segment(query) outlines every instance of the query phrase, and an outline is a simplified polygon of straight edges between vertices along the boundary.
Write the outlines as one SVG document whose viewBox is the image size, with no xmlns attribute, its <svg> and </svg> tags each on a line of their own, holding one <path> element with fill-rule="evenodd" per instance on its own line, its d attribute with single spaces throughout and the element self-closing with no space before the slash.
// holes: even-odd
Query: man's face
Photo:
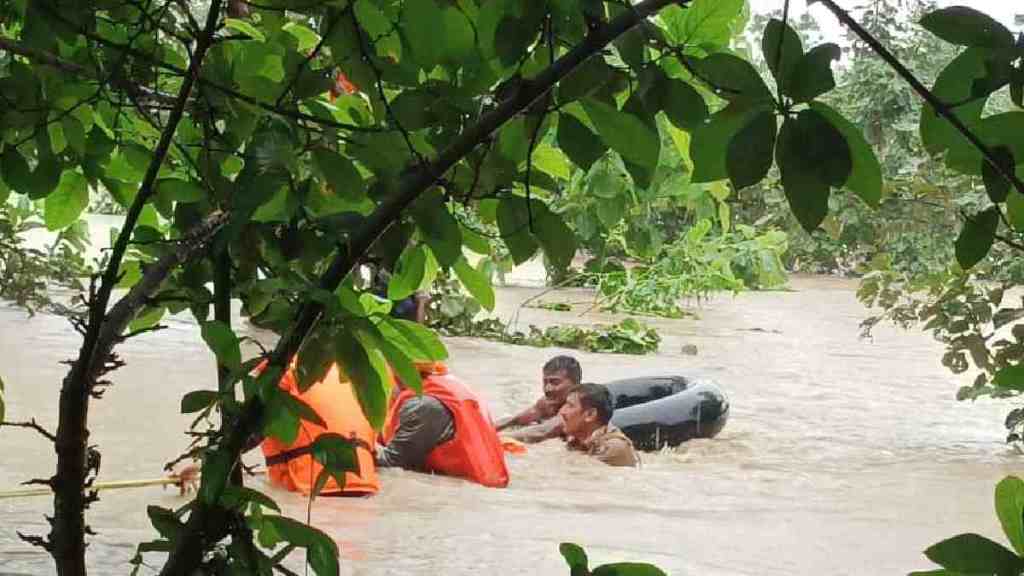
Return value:
<svg viewBox="0 0 1024 576">
<path fill-rule="evenodd" d="M 563 422 L 563 429 L 566 435 L 573 436 L 587 425 L 588 420 L 592 418 L 593 409 L 584 409 L 581 404 L 578 393 L 573 393 L 569 395 L 559 411 L 559 415 Z"/>
<path fill-rule="evenodd" d="M 547 372 L 543 373 L 543 387 L 545 396 L 550 400 L 555 401 L 560 403 L 565 401 L 568 391 L 574 384 L 564 369 L 552 372 Z"/>
</svg>

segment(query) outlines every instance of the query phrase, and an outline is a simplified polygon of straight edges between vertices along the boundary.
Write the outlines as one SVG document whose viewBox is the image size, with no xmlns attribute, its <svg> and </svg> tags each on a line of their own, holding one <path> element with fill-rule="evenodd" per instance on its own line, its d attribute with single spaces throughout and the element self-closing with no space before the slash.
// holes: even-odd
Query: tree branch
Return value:
<svg viewBox="0 0 1024 576">
<path fill-rule="evenodd" d="M 675 0 L 645 0 L 604 25 L 592 29 L 581 43 L 531 80 L 523 83 L 517 92 L 469 128 L 431 162 L 417 166 L 403 176 L 395 193 L 386 197 L 360 228 L 348 239 L 344 250 L 339 253 L 318 282 L 324 290 L 333 291 L 371 246 L 418 196 L 504 124 L 544 95 L 583 62 L 604 48 L 613 40 Z M 224 481 L 210 487 L 211 475 L 204 475 L 199 493 L 208 495 L 207 500 L 197 499 L 185 527 L 161 572 L 163 576 L 191 574 L 199 564 L 207 548 L 220 538 L 209 530 L 220 510 L 213 502 L 218 501 L 226 486 Z M 217 452 L 236 464 L 248 438 L 260 429 L 264 407 L 258 395 L 246 401 L 237 420 L 222 425 Z M 308 300 L 299 311 L 296 321 L 272 351 L 265 374 L 272 374 L 285 368 L 323 313 L 323 305 Z"/>
<path fill-rule="evenodd" d="M 52 442 L 56 442 L 56 436 L 37 423 L 34 418 L 29 421 L 23 422 L 0 421 L 0 427 L 6 426 L 11 427 L 26 428 L 34 430 Z"/>
<path fill-rule="evenodd" d="M 1008 169 L 1001 164 L 987 145 L 951 111 L 950 107 L 944 103 L 922 84 L 910 70 L 847 12 L 836 4 L 833 0 L 818 0 L 823 4 L 846 26 L 871 47 L 873 51 L 901 76 L 935 112 L 949 122 L 976 148 L 980 151 L 991 167 L 1003 178 L 1014 185 L 1017 191 L 1024 194 L 1024 183 L 1016 175 L 1012 167 Z"/>
<path fill-rule="evenodd" d="M 120 265 L 137 222 L 146 203 L 153 193 L 158 171 L 165 158 L 216 29 L 222 0 L 212 0 L 203 34 L 198 38 L 194 54 L 152 159 L 114 246 L 99 288 L 90 298 L 88 327 L 78 357 L 62 384 L 59 406 L 59 419 L 56 442 L 57 468 L 53 481 L 54 495 L 54 516 L 49 539 L 59 576 L 82 576 L 86 575 L 85 556 L 87 527 L 85 523 L 85 512 L 90 500 L 83 492 L 89 471 L 88 446 L 88 419 L 89 401 L 99 374 L 105 367 L 115 341 L 138 308 L 170 271 L 170 267 L 157 265 L 108 313 L 107 308 L 113 290 L 118 281 Z"/>
</svg>

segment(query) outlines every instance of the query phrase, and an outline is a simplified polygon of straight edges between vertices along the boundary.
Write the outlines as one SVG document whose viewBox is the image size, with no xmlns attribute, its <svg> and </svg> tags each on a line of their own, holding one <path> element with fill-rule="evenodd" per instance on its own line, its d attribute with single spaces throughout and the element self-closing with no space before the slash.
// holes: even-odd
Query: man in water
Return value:
<svg viewBox="0 0 1024 576">
<path fill-rule="evenodd" d="M 397 467 L 439 473 L 468 479 L 490 487 L 505 487 L 509 481 L 502 446 L 484 405 L 472 390 L 448 374 L 446 368 L 439 364 L 425 364 L 419 367 L 423 379 L 421 395 L 416 393 L 399 382 L 392 399 L 388 422 L 383 435 L 383 446 L 376 451 L 376 462 L 379 467 Z"/>
<path fill-rule="evenodd" d="M 515 415 L 500 421 L 497 425 L 497 430 L 501 431 L 511 427 L 527 427 L 507 434 L 511 438 L 526 442 L 535 443 L 548 439 L 562 436 L 562 421 L 557 416 L 567 397 L 570 390 L 581 383 L 582 371 L 579 363 L 573 356 L 562 355 L 551 358 L 542 368 L 543 396 L 530 407 Z"/>
<path fill-rule="evenodd" d="M 637 466 L 639 459 L 630 440 L 616 427 L 610 424 L 613 408 L 611 397 L 607 387 L 598 384 L 586 383 L 572 388 L 559 412 L 559 417 L 563 424 L 562 428 L 570 449 L 583 452 L 611 466 Z"/>
</svg>

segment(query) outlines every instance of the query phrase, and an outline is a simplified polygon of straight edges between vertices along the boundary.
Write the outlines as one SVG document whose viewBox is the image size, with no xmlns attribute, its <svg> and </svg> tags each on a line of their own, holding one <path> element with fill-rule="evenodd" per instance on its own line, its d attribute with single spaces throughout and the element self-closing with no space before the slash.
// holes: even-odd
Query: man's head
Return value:
<svg viewBox="0 0 1024 576">
<path fill-rule="evenodd" d="M 543 367 L 542 372 L 544 394 L 550 400 L 560 403 L 564 402 L 569 391 L 573 387 L 579 385 L 582 377 L 580 364 L 574 357 L 562 355 L 551 358 Z"/>
<path fill-rule="evenodd" d="M 563 422 L 563 429 L 566 435 L 582 440 L 586 439 L 595 430 L 608 424 L 612 415 L 613 407 L 610 393 L 605 386 L 592 383 L 584 383 L 571 388 L 559 414 Z"/>
</svg>

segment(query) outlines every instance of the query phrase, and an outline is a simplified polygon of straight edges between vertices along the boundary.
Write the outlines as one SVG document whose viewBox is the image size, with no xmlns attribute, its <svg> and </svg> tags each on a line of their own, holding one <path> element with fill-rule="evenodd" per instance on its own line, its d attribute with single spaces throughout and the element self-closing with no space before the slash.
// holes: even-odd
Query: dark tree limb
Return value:
<svg viewBox="0 0 1024 576">
<path fill-rule="evenodd" d="M 348 275 L 371 246 L 401 215 L 418 196 L 507 122 L 543 96 L 582 63 L 607 46 L 610 42 L 668 5 L 673 4 L 674 0 L 645 0 L 608 23 L 592 29 L 581 43 L 531 80 L 522 84 L 517 91 L 457 138 L 431 162 L 415 166 L 402 177 L 396 191 L 387 197 L 348 240 L 319 281 L 320 288 L 331 291 Z M 199 566 L 206 550 L 224 536 L 214 529 L 223 510 L 216 505 L 197 499 L 185 527 L 161 572 L 162 576 L 191 574 Z M 264 406 L 257 395 L 243 405 L 238 419 L 222 425 L 217 451 L 237 462 L 248 439 L 261 428 Z M 266 373 L 272 373 L 285 368 L 323 313 L 323 305 L 308 300 L 301 308 L 293 326 L 280 340 L 270 355 Z M 210 476 L 204 476 L 200 493 L 207 493 L 215 503 L 223 493 L 226 484 L 207 486 Z"/>
<path fill-rule="evenodd" d="M 940 116 L 949 122 L 976 148 L 981 152 L 986 162 L 1003 178 L 1012 184 L 1018 192 L 1024 194 L 1024 183 L 1016 175 L 1012 167 L 1008 169 L 996 158 L 992 150 L 958 117 L 952 112 L 952 108 L 937 97 L 894 55 L 887 49 L 869 32 L 862 26 L 845 10 L 840 7 L 832 0 L 817 0 L 827 7 L 837 18 L 842 23 L 859 37 L 902 78 L 906 81 L 919 96 Z"/>
<path fill-rule="evenodd" d="M 59 576 L 84 576 L 88 573 L 85 564 L 86 534 L 85 511 L 89 503 L 89 496 L 83 493 L 90 467 L 88 418 L 89 402 L 98 376 L 105 368 L 115 342 L 136 311 L 155 290 L 178 261 L 177 256 L 186 254 L 184 246 L 172 254 L 176 257 L 163 259 L 146 274 L 127 295 L 108 312 L 107 308 L 112 292 L 118 281 L 120 265 L 126 252 L 131 235 L 146 203 L 152 195 L 158 171 L 168 151 L 218 24 L 222 0 L 212 0 L 203 34 L 198 38 L 192 59 L 148 168 L 119 235 L 114 244 L 108 264 L 99 287 L 89 300 L 89 320 L 78 358 L 63 381 L 59 404 L 59 416 L 56 442 L 57 466 L 53 480 L 54 496 L 54 516 L 49 541 Z"/>
</svg>

